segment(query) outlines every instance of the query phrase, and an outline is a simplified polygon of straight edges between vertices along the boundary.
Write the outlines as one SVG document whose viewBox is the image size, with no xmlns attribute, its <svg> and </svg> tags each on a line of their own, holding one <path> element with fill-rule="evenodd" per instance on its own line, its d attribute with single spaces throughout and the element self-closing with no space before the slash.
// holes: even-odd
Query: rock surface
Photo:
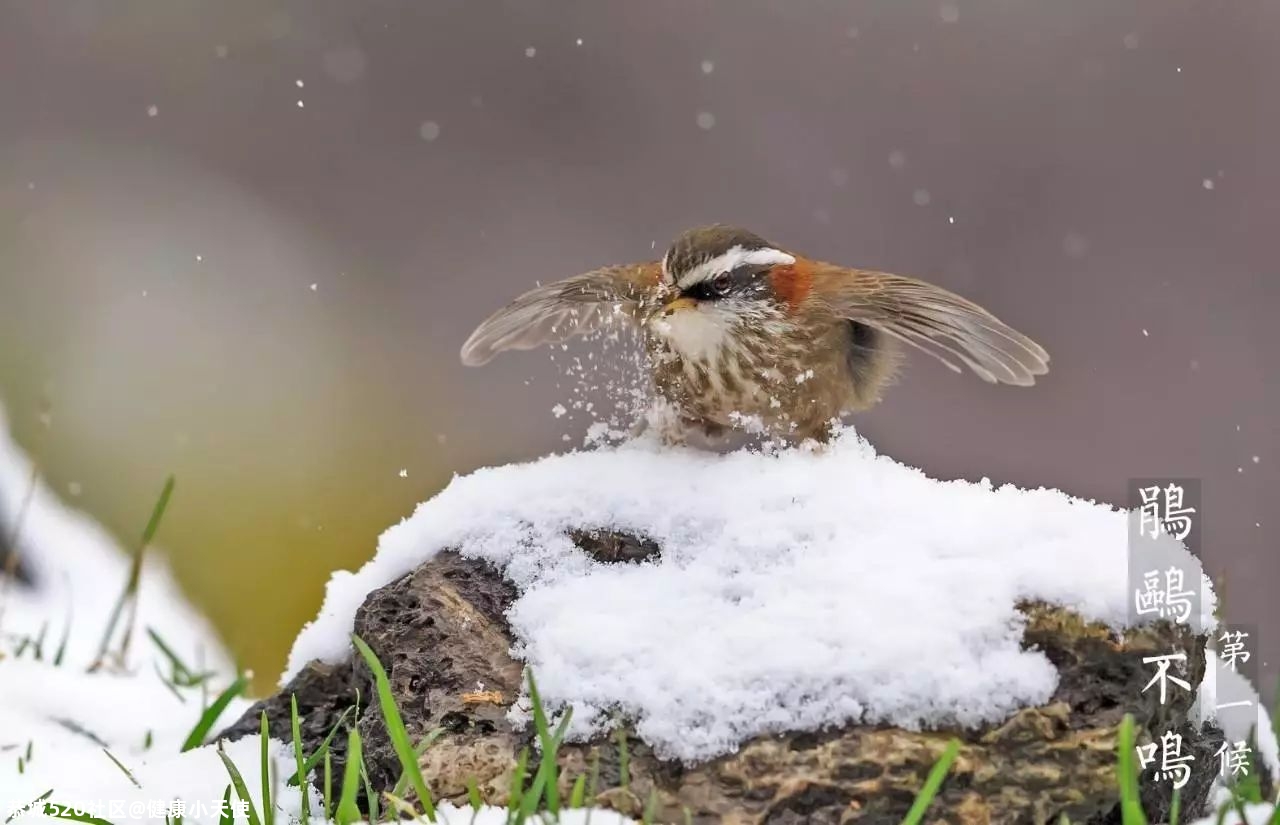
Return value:
<svg viewBox="0 0 1280 825">
<path fill-rule="evenodd" d="M 1073 822 L 1118 823 L 1116 761 L 1117 726 L 1125 713 L 1133 713 L 1142 742 L 1150 731 L 1180 730 L 1200 766 L 1213 765 L 1222 734 L 1213 727 L 1195 730 L 1186 720 L 1195 696 L 1176 690 L 1162 707 L 1154 691 L 1142 693 L 1153 672 L 1142 657 L 1188 650 L 1186 681 L 1198 685 L 1205 670 L 1204 641 L 1185 627 L 1161 622 L 1118 637 L 1107 628 L 1043 603 L 1020 605 L 1028 619 L 1023 643 L 1043 651 L 1059 672 L 1059 687 L 1046 705 L 1021 710 L 1002 723 L 971 731 L 911 731 L 885 726 L 850 726 L 836 730 L 757 737 L 732 754 L 693 767 L 659 760 L 645 743 L 628 735 L 630 783 L 623 789 L 618 746 L 612 739 L 564 746 L 560 753 L 565 794 L 578 775 L 598 773 L 599 804 L 637 815 L 652 792 L 657 802 L 657 821 L 748 823 L 898 823 L 950 738 L 959 738 L 963 747 L 930 811 L 930 819 L 964 823 L 1056 822 L 1064 814 Z M 504 804 L 519 750 L 531 743 L 531 731 L 513 729 L 505 714 L 522 687 L 522 665 L 509 656 L 512 638 L 503 613 L 517 594 L 498 572 L 483 563 L 447 551 L 365 598 L 353 628 L 382 660 L 411 737 L 444 728 L 421 762 L 434 795 L 465 803 L 468 779 L 474 779 L 487 803 Z M 219 736 L 231 739 L 257 733 L 259 713 L 266 709 L 272 734 L 289 739 L 290 694 L 297 695 L 307 749 L 314 749 L 345 710 L 373 695 L 373 678 L 362 660 L 334 666 L 311 662 L 285 689 L 257 704 Z M 392 788 L 401 771 L 379 713 L 363 713 L 358 722 L 371 784 L 379 791 Z M 571 536 L 588 554 L 605 563 L 636 563 L 661 552 L 650 540 L 626 535 L 578 532 Z M 1159 822 L 1169 808 L 1170 782 L 1155 782 L 1150 768 L 1141 783 L 1147 816 Z M 1205 803 L 1214 772 L 1200 768 L 1182 793 L 1183 811 L 1199 812 Z M 343 762 L 344 736 L 332 739 L 337 772 Z"/>
</svg>

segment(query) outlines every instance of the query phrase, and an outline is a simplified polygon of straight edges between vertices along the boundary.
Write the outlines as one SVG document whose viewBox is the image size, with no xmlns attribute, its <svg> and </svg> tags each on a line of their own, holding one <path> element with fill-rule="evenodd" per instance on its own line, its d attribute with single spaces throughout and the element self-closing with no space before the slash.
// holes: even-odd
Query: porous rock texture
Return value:
<svg viewBox="0 0 1280 825">
<path fill-rule="evenodd" d="M 972 730 L 911 731 L 882 725 L 757 737 L 732 754 L 693 766 L 659 760 L 645 743 L 628 735 L 629 783 L 622 788 L 619 749 L 613 739 L 565 745 L 560 753 L 564 794 L 578 776 L 598 770 L 598 804 L 638 816 L 651 794 L 657 803 L 655 821 L 711 823 L 898 823 L 910 807 L 929 771 L 953 736 L 963 745 L 929 812 L 929 820 L 962 823 L 1051 823 L 1064 814 L 1073 822 L 1119 823 L 1116 761 L 1118 726 L 1125 712 L 1134 714 L 1141 742 L 1172 728 L 1180 731 L 1198 766 L 1214 765 L 1222 733 L 1210 725 L 1198 730 L 1187 719 L 1194 695 L 1175 689 L 1162 707 L 1154 690 L 1142 692 L 1154 672 L 1142 657 L 1188 650 L 1187 670 L 1178 675 L 1195 686 L 1205 674 L 1204 638 L 1164 621 L 1118 636 L 1108 628 L 1042 602 L 1020 605 L 1027 618 L 1024 645 L 1042 650 L 1059 671 L 1059 686 L 1047 704 L 1019 711 L 1000 724 Z M 486 802 L 504 805 L 520 749 L 532 744 L 532 730 L 514 730 L 505 715 L 523 685 L 522 665 L 508 655 L 513 641 L 503 612 L 516 596 L 514 588 L 488 564 L 444 551 L 397 581 L 368 594 L 353 627 L 384 663 L 405 724 L 415 740 L 440 727 L 445 731 L 422 756 L 422 769 L 435 795 L 465 804 L 468 779 L 474 779 Z M 266 710 L 272 734 L 289 740 L 290 694 L 296 694 L 307 750 L 312 751 L 359 696 L 364 705 L 374 701 L 373 676 L 357 655 L 341 666 L 312 662 L 280 692 L 258 703 L 219 737 L 232 739 L 258 732 L 260 711 Z M 380 714 L 368 711 L 358 718 L 369 776 L 375 791 L 391 790 L 401 772 Z M 574 532 L 573 540 L 599 562 L 641 563 L 661 550 L 647 539 L 610 533 Z M 1166 821 L 1171 783 L 1155 781 L 1152 767 L 1140 781 L 1145 809 L 1152 821 Z M 1202 810 L 1215 772 L 1200 767 L 1181 793 L 1184 812 Z M 335 775 L 340 775 L 346 737 L 334 736 Z"/>
</svg>

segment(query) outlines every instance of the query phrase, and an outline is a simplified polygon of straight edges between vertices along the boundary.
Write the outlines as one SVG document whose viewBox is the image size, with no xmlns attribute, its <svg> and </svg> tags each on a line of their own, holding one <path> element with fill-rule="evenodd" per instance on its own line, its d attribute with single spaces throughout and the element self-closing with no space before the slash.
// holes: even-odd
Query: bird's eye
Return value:
<svg viewBox="0 0 1280 825">
<path fill-rule="evenodd" d="M 732 279 L 729 273 L 722 273 L 714 278 L 710 283 L 711 289 L 714 294 L 718 296 L 723 296 L 729 293 L 732 286 Z"/>
</svg>

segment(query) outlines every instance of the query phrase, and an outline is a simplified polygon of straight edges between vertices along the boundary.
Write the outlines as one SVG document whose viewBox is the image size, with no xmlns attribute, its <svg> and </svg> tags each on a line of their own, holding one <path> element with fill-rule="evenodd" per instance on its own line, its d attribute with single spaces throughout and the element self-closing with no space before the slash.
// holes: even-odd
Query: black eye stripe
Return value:
<svg viewBox="0 0 1280 825">
<path fill-rule="evenodd" d="M 699 282 L 684 290 L 685 295 L 700 300 L 715 300 L 741 291 L 748 287 L 757 283 L 759 276 L 767 272 L 770 267 L 753 264 L 745 264 L 727 273 L 722 273 L 714 277 Z M 723 283 L 722 279 L 725 274 L 729 275 L 727 288 L 722 291 L 717 285 Z"/>
</svg>

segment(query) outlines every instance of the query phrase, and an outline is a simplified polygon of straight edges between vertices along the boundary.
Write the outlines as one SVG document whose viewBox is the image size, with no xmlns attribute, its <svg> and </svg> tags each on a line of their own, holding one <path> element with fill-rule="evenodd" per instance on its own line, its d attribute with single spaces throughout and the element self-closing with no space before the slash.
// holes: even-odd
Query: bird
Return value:
<svg viewBox="0 0 1280 825">
<path fill-rule="evenodd" d="M 780 247 L 745 229 L 719 224 L 686 230 L 675 239 L 660 260 L 606 266 L 526 291 L 480 324 L 460 349 L 464 365 L 482 366 L 503 350 L 527 350 L 620 325 L 640 332 L 652 386 L 673 423 L 665 437 L 682 444 L 691 433 L 713 438 L 743 428 L 785 440 L 827 442 L 838 430 L 844 417 L 873 407 L 896 376 L 907 348 L 926 352 L 957 373 L 966 368 L 988 383 L 1030 386 L 1049 369 L 1047 350 L 979 305 L 943 288 L 911 277 L 823 262 Z"/>
</svg>

